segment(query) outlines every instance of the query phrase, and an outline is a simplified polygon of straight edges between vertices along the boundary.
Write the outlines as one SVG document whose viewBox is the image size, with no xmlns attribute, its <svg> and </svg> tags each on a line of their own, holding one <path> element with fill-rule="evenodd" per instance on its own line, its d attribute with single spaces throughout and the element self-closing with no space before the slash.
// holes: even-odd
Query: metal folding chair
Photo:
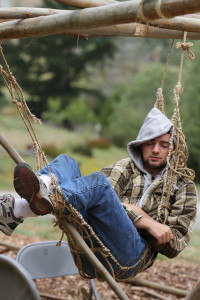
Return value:
<svg viewBox="0 0 200 300">
<path fill-rule="evenodd" d="M 41 242 L 31 243 L 21 248 L 17 254 L 16 259 L 28 272 L 32 279 L 41 278 L 45 278 L 65 276 L 79 274 L 78 270 L 75 264 L 67 242 L 62 242 L 60 247 L 56 246 L 58 241 L 47 241 Z M 91 278 L 90 283 L 89 300 L 91 300 L 93 293 L 96 300 L 99 300 L 95 285 Z"/>
<path fill-rule="evenodd" d="M 11 300 L 15 299 L 20 300 L 40 300 L 40 297 L 37 289 L 33 281 L 28 273 L 24 267 L 18 263 L 18 262 L 13 259 L 9 257 L 4 255 L 0 255 L 0 300 Z"/>
</svg>

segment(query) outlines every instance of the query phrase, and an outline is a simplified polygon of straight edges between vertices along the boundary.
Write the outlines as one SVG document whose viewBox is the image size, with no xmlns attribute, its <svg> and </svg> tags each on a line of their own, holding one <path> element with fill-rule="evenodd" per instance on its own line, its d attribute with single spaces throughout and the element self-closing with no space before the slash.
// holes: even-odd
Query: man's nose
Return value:
<svg viewBox="0 0 200 300">
<path fill-rule="evenodd" d="M 157 142 L 155 145 L 154 143 L 153 150 L 152 148 L 153 153 L 159 153 L 160 149 L 159 150 L 159 145 Z"/>
</svg>

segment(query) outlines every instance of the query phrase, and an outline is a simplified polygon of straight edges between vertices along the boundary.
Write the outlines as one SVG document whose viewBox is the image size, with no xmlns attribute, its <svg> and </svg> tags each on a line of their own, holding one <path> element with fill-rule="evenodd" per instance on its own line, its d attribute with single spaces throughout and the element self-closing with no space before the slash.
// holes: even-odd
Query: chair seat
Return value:
<svg viewBox="0 0 200 300">
<path fill-rule="evenodd" d="M 15 300 L 13 299 L 22 300 L 39 300 L 40 298 L 39 294 L 35 285 L 30 276 L 24 267 L 19 264 L 18 262 L 11 258 L 4 255 L 0 255 L 0 300 Z"/>
</svg>

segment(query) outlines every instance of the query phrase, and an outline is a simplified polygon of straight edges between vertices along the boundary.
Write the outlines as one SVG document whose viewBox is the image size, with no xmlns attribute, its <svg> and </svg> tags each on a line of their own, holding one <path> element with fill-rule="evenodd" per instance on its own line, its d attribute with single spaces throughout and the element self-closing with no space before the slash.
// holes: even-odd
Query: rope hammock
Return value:
<svg viewBox="0 0 200 300">
<path fill-rule="evenodd" d="M 84 271 L 82 263 L 82 258 L 84 254 L 82 250 L 74 240 L 72 235 L 65 227 L 61 221 L 63 218 L 73 225 L 82 238 L 100 261 L 106 262 L 106 268 L 115 280 L 120 281 L 126 281 L 124 278 L 127 272 L 136 267 L 138 267 L 137 271 L 132 277 L 146 269 L 151 262 L 151 258 L 147 263 L 147 254 L 152 246 L 148 246 L 141 260 L 131 267 L 122 267 L 109 250 L 102 242 L 89 225 L 85 221 L 81 214 L 71 205 L 67 205 L 59 187 L 56 179 L 49 169 L 47 159 L 40 145 L 32 125 L 32 121 L 41 125 L 41 121 L 34 116 L 30 111 L 27 105 L 22 91 L 15 78 L 11 72 L 7 62 L 3 53 L 2 47 L 0 45 L 0 53 L 3 63 L 0 67 L 0 72 L 4 82 L 11 96 L 11 101 L 16 107 L 29 133 L 33 143 L 35 156 L 37 163 L 37 169 L 40 170 L 44 166 L 48 167 L 49 172 L 51 176 L 50 195 L 54 208 L 53 214 L 56 218 L 55 226 L 59 226 L 62 231 L 61 243 L 64 233 L 67 235 L 70 248 L 75 262 L 79 270 L 80 275 L 85 278 L 90 278 Z M 180 68 L 178 82 L 174 89 L 174 112 L 172 117 L 173 127 L 170 140 L 170 145 L 164 181 L 163 192 L 160 205 L 158 209 L 158 222 L 165 223 L 167 218 L 170 195 L 170 192 L 177 175 L 194 179 L 194 171 L 187 168 L 188 151 L 182 131 L 179 108 L 180 93 L 182 92 L 181 81 L 183 62 L 183 57 L 184 51 L 187 51 L 188 57 L 193 60 L 194 56 L 190 49 L 192 44 L 186 42 L 187 34 L 185 31 L 183 41 L 176 44 L 176 47 L 182 49 Z M 161 85 L 157 92 L 157 98 L 155 106 L 165 114 L 164 107 L 164 99 L 162 91 L 165 76 L 173 47 L 173 40 L 170 50 Z M 95 277 L 99 280 L 104 280 L 95 267 Z M 112 266 L 113 261 L 118 267 L 117 273 L 114 273 Z M 155 189 L 157 183 L 153 183 L 148 195 Z M 63 213 L 66 208 L 70 214 L 67 215 Z M 160 217 L 164 210 L 164 220 Z M 177 147 L 174 147 L 174 140 L 176 140 Z M 155 256 L 153 252 L 152 259 Z"/>
</svg>

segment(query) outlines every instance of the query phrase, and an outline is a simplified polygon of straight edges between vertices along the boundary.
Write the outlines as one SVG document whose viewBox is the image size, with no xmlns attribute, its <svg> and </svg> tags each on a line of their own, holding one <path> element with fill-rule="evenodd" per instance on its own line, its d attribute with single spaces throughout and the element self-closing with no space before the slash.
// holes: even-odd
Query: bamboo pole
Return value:
<svg viewBox="0 0 200 300">
<path fill-rule="evenodd" d="M 170 19 L 163 19 L 157 20 L 149 24 L 152 27 L 148 26 L 146 30 L 144 26 L 141 26 L 140 34 L 136 33 L 136 36 L 142 37 L 159 39 L 174 38 L 174 39 L 179 38 L 182 33 L 178 31 L 196 32 L 200 33 L 200 16 L 196 15 L 193 16 L 189 15 L 184 17 L 177 17 Z M 72 12 L 70 11 L 32 8 L 26 8 L 8 8 L 0 10 L 0 22 L 12 19 L 17 19 L 34 18 L 40 16 L 44 16 L 56 14 L 64 12 Z M 113 27 L 109 26 L 101 28 L 92 28 L 88 30 L 80 30 L 78 31 L 80 35 L 97 36 L 135 36 L 135 31 L 139 29 L 139 23 L 128 23 L 130 24 L 113 25 Z M 193 39 L 199 39 L 198 35 L 192 38 Z M 159 30 L 162 29 L 171 29 L 168 31 Z M 69 32 L 69 35 L 74 35 L 75 30 L 73 33 Z M 153 29 L 153 26 L 158 27 L 158 29 Z M 20 20 L 17 21 L 19 24 Z M 65 33 L 67 36 L 67 31 Z"/>
<path fill-rule="evenodd" d="M 110 0 L 89 0 L 91 1 L 85 0 L 54 0 L 57 2 L 68 5 L 75 7 L 84 8 L 92 7 L 96 7 L 110 4 L 119 2 L 120 1 Z"/>
<path fill-rule="evenodd" d="M 46 16 L 67 12 L 72 12 L 72 10 L 65 10 L 57 9 L 43 8 L 23 7 L 14 7 L 10 8 L 1 8 L 0 11 L 0 19 L 6 20 L 9 21 L 13 19 L 24 19 L 37 17 L 42 16 Z M 194 21 L 200 19 L 200 14 L 190 14 L 179 17 L 176 17 L 169 19 L 167 20 L 171 22 L 176 21 L 176 19 L 177 18 L 177 21 L 181 22 L 182 21 L 190 21 L 191 23 L 191 19 Z M 153 24 L 157 24 L 159 21 L 153 21 L 155 22 L 150 22 Z M 166 21 L 166 19 L 160 19 L 160 22 L 162 22 Z M 84 8 L 86 8 L 85 6 L 84 4 Z"/>
<path fill-rule="evenodd" d="M 163 19 L 157 20 L 153 22 L 149 23 L 150 25 L 159 26 L 159 28 L 169 29 L 176 30 L 186 31 L 193 32 L 200 32 L 200 20 L 199 18 L 183 17 L 175 17 L 171 19 Z"/>
<path fill-rule="evenodd" d="M 170 6 L 173 5 L 175 10 L 178 10 L 176 11 L 177 15 L 182 15 L 189 14 L 187 12 L 179 13 L 177 12 L 181 9 L 188 10 L 188 9 L 192 12 L 188 12 L 190 13 L 200 12 L 198 11 L 200 10 L 196 10 L 198 5 L 197 4 L 198 1 L 194 0 L 161 0 L 159 5 L 159 1 L 157 1 L 157 13 L 160 12 L 160 13 L 165 15 L 166 18 L 171 18 L 172 16 L 170 10 Z M 120 1 L 112 0 L 89 0 L 91 1 L 85 0 L 56 0 L 54 1 L 80 8 L 95 7 L 106 5 L 113 3 L 117 4 Z M 155 6 L 156 2 L 155 0 L 144 0 L 144 8 L 146 7 L 148 11 L 148 9 Z M 145 14 L 145 10 L 144 13 L 145 17 L 149 17 Z M 173 16 L 175 16 L 174 13 Z M 168 9 L 169 6 L 169 11 Z"/>
<path fill-rule="evenodd" d="M 14 7 L 10 8 L 1 8 L 0 11 L 0 19 L 24 19 L 37 17 L 42 16 L 46 16 L 60 13 L 64 12 L 68 12 L 65 10 L 61 10 L 45 8 L 41 8 L 23 7 Z"/>
<path fill-rule="evenodd" d="M 155 1 L 148 1 L 148 3 L 144 2 L 142 13 L 140 7 L 140 0 L 134 0 L 121 3 L 106 5 L 98 7 L 72 11 L 46 16 L 31 18 L 27 20 L 19 20 L 2 23 L 0 27 L 0 40 L 25 37 L 43 36 L 57 34 L 62 34 L 64 31 L 69 30 L 88 29 L 93 28 L 133 22 L 139 20 L 138 13 L 143 19 L 143 21 L 158 19 L 159 17 L 158 12 L 158 8 L 155 7 Z M 167 0 L 163 0 L 159 8 L 160 11 L 167 16 L 172 17 L 186 13 L 191 13 L 200 11 L 200 2 L 195 0 L 174 0 L 170 2 Z"/>
<path fill-rule="evenodd" d="M 178 39 L 182 38 L 182 31 L 188 31 L 188 38 L 196 40 L 199 40 L 199 34 L 194 34 L 194 32 L 200 33 L 200 18 L 197 14 L 193 17 L 189 15 L 185 17 L 176 17 L 172 19 L 163 19 L 152 22 L 152 26 L 147 26 L 143 24 L 136 23 L 132 23 L 96 28 L 87 29 L 83 30 L 82 29 L 78 30 L 68 31 L 67 30 L 61 34 L 70 35 L 81 35 L 86 37 L 103 36 L 117 36 L 138 37 L 158 39 Z M 21 19 L 25 18 L 49 15 L 58 14 L 64 10 L 57 10 L 26 8 L 17 8 L 13 9 L 9 8 L 10 9 L 0 9 L 0 22 L 4 21 L 8 18 L 12 19 L 21 18 Z M 19 23 L 20 19 L 15 22 Z M 65 11 L 63 12 L 71 12 L 69 11 Z M 164 29 L 170 29 L 168 30 L 162 30 Z"/>
<path fill-rule="evenodd" d="M 124 300 L 129 300 L 129 299 L 122 289 L 120 287 L 109 273 L 99 261 L 91 250 L 75 229 L 72 224 L 68 223 L 66 219 L 62 219 L 61 222 L 64 227 L 66 231 L 69 231 L 74 240 L 80 247 L 80 248 L 91 263 L 98 271 L 99 273 L 102 277 L 109 285 L 119 298 L 119 299 Z M 14 148 L 6 139 L 1 133 L 0 135 L 0 143 L 8 153 L 15 162 L 16 164 L 20 162 L 24 162 L 24 161 L 17 152 Z"/>
<path fill-rule="evenodd" d="M 81 30 L 67 31 L 63 34 L 67 35 L 76 36 L 80 36 L 84 38 L 106 36 L 112 36 L 135 37 L 143 38 L 160 39 L 182 39 L 183 37 L 183 33 L 182 31 L 174 30 L 169 30 L 155 27 L 137 23 L 131 23 L 127 24 L 124 24 L 105 27 L 86 30 Z M 187 35 L 188 39 L 195 40 L 200 40 L 200 33 L 198 33 L 188 32 Z"/>
</svg>

